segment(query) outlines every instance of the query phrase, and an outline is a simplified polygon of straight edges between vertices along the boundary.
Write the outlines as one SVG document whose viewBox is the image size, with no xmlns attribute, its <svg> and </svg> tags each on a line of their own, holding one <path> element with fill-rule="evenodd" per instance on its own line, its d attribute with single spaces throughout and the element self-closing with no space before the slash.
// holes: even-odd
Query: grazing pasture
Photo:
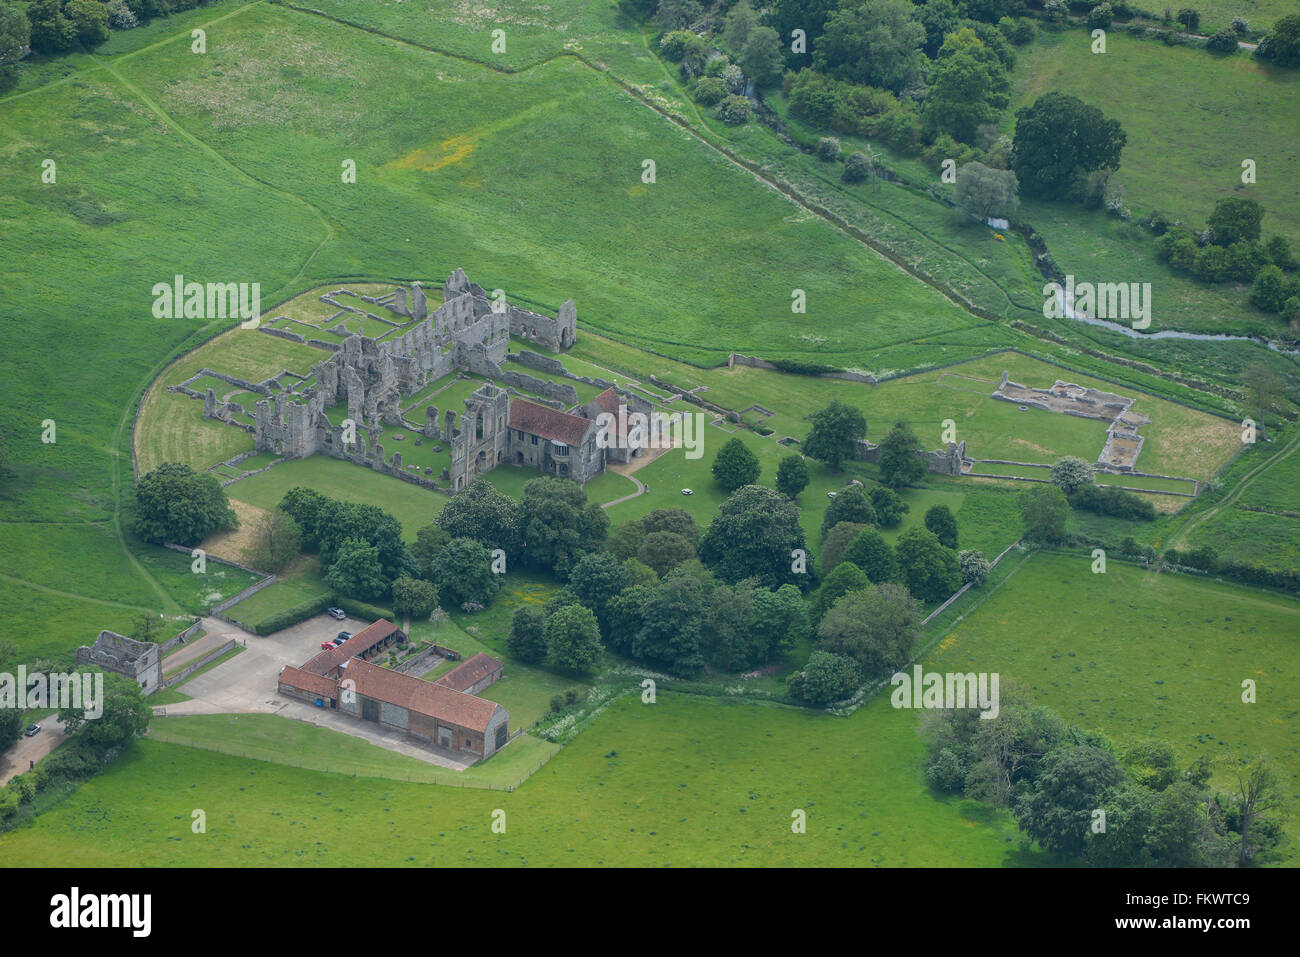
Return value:
<svg viewBox="0 0 1300 957">
<path fill-rule="evenodd" d="M 996 672 L 1075 724 L 1104 731 L 1120 745 L 1151 739 L 1170 743 L 1187 763 L 1205 752 L 1220 760 L 1241 752 L 1270 752 L 1288 789 L 1294 794 L 1300 782 L 1300 729 L 1294 703 L 1300 691 L 1300 602 L 1261 591 L 1221 583 L 1198 576 L 1152 572 L 1111 560 L 1104 574 L 1092 574 L 1089 553 L 1036 553 L 971 615 L 948 632 L 931 657 L 929 666 L 948 671 Z M 1242 680 L 1255 680 L 1259 690 L 1256 703 L 1242 702 Z M 1291 810 L 1287 828 L 1294 834 L 1300 815 Z M 1215 781 L 1225 788 L 1229 785 L 1221 767 Z"/>
<path fill-rule="evenodd" d="M 0 836 L 0 855 L 11 861 L 41 860 L 45 865 L 299 865 L 335 867 L 363 845 L 367 865 L 746 865 L 967 866 L 1037 863 L 1041 856 L 1022 851 L 1010 817 L 966 800 L 938 797 L 926 787 L 915 712 L 895 711 L 882 696 L 850 718 L 689 695 L 661 694 L 653 707 L 626 695 L 513 793 L 441 786 L 303 769 L 146 739 L 59 805 L 20 830 Z M 225 745 L 233 721 L 187 732 Z M 208 834 L 190 835 L 190 811 L 197 805 L 208 811 Z M 507 835 L 491 833 L 491 811 L 506 810 Z M 807 811 L 807 834 L 791 833 L 792 811 Z M 311 754 L 333 746 L 333 738 L 315 742 L 307 732 L 301 739 Z M 353 769 L 374 756 L 348 754 Z M 277 733 L 254 725 L 254 734 Z"/>
</svg>

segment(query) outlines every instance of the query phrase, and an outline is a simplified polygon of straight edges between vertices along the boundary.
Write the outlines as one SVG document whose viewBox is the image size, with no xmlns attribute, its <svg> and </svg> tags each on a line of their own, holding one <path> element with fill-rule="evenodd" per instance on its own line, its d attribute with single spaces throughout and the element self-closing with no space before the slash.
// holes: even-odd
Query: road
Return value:
<svg viewBox="0 0 1300 957">
<path fill-rule="evenodd" d="M 5 785 L 13 777 L 29 770 L 31 762 L 39 761 L 51 752 L 60 744 L 68 738 L 62 722 L 56 716 L 52 715 L 38 722 L 43 729 L 33 737 L 22 737 L 6 752 L 0 755 L 0 786 Z"/>
</svg>

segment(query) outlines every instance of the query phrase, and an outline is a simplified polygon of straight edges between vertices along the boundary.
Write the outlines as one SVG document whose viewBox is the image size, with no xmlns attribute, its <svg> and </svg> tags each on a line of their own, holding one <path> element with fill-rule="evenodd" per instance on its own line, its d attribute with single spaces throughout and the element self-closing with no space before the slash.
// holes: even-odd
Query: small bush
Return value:
<svg viewBox="0 0 1300 957">
<path fill-rule="evenodd" d="M 746 97 L 737 95 L 729 95 L 721 100 L 717 108 L 717 114 L 722 121 L 728 125 L 735 126 L 742 125 L 748 121 L 752 113 L 752 106 Z"/>
<path fill-rule="evenodd" d="M 1223 28 L 1210 37 L 1206 43 L 1206 48 L 1216 53 L 1229 54 L 1235 53 L 1238 48 L 1238 34 L 1230 28 Z"/>
<path fill-rule="evenodd" d="M 684 29 L 664 34 L 659 41 L 660 52 L 665 58 L 675 62 L 681 62 L 687 45 L 694 35 Z"/>
<path fill-rule="evenodd" d="M 716 77 L 707 76 L 701 78 L 694 83 L 693 94 L 697 102 L 706 107 L 716 106 L 728 93 L 723 81 Z"/>
<path fill-rule="evenodd" d="M 1110 3 L 1104 2 L 1094 7 L 1088 14 L 1087 21 L 1089 28 L 1096 29 L 1100 28 L 1102 29 L 1109 28 L 1113 21 L 1114 15 L 1114 11 Z"/>
<path fill-rule="evenodd" d="M 1034 22 L 1030 19 L 1022 17 L 1014 18 L 1004 16 L 998 21 L 997 26 L 1000 32 L 1013 44 L 1018 46 L 1026 44 L 1033 40 L 1036 32 Z"/>
<path fill-rule="evenodd" d="M 841 150 L 840 139 L 833 137 L 822 137 L 819 141 L 816 154 L 818 158 L 824 161 L 833 161 L 839 158 Z"/>
<path fill-rule="evenodd" d="M 846 159 L 841 177 L 842 181 L 848 183 L 861 183 L 867 179 L 871 171 L 871 163 L 868 157 L 862 152 L 855 152 Z"/>
</svg>

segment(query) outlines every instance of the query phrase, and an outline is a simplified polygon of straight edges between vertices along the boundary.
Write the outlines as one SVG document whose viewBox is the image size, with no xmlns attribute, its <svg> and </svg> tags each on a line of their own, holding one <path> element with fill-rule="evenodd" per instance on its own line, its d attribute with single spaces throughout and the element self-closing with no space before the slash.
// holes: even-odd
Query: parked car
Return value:
<svg viewBox="0 0 1300 957">
<path fill-rule="evenodd" d="M 681 488 L 681 494 L 686 496 L 693 495 L 693 490 L 689 488 Z"/>
<path fill-rule="evenodd" d="M 353 633 L 346 631 L 341 631 L 337 634 L 336 639 L 337 641 L 341 642 L 346 640 L 353 636 Z"/>
<path fill-rule="evenodd" d="M 322 641 L 320 647 L 324 650 L 332 650 L 337 646 L 331 641 Z"/>
<path fill-rule="evenodd" d="M 33 724 L 26 729 L 24 733 L 26 737 L 31 737 L 42 731 L 42 726 L 39 724 Z"/>
<path fill-rule="evenodd" d="M 326 613 L 337 620 L 344 620 L 346 617 L 346 612 L 340 608 L 332 607 L 328 609 Z"/>
</svg>

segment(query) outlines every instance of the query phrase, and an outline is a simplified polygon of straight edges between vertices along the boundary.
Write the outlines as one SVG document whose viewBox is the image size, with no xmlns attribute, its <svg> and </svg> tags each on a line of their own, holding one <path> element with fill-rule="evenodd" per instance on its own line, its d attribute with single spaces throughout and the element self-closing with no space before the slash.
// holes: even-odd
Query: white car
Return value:
<svg viewBox="0 0 1300 957">
<path fill-rule="evenodd" d="M 693 490 L 689 488 L 681 488 L 681 494 L 686 496 L 693 495 Z"/>
</svg>

